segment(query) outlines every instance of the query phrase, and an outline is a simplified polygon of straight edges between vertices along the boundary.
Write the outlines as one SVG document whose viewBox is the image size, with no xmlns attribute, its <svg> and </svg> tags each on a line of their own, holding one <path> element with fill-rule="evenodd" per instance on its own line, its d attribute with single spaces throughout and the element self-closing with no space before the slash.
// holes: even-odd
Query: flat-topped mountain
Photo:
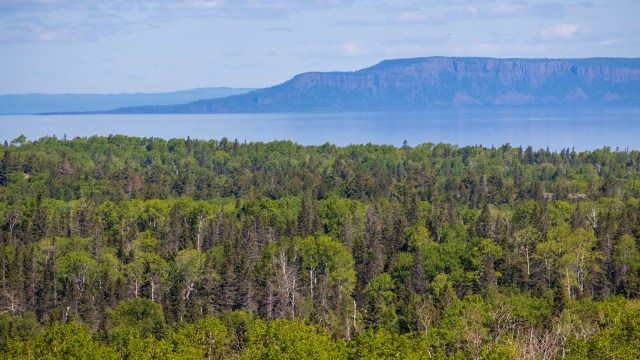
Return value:
<svg viewBox="0 0 640 360">
<path fill-rule="evenodd" d="M 640 104 L 640 59 L 613 58 L 557 59 L 514 59 L 430 57 L 410 59 L 388 60 L 368 68 L 353 72 L 316 72 L 300 74 L 288 81 L 276 86 L 224 98 L 197 101 L 182 105 L 168 106 L 146 106 L 116 109 L 111 113 L 222 113 L 267 112 L 344 111 L 413 109 L 441 107 L 535 106 L 614 103 L 623 104 Z"/>
</svg>

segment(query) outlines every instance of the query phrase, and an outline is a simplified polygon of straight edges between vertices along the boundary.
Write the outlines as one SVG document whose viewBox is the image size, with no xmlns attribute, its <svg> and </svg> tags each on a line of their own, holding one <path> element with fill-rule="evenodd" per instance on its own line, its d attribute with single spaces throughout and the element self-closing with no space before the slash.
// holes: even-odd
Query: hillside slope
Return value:
<svg viewBox="0 0 640 360">
<path fill-rule="evenodd" d="M 16 94 L 0 95 L 0 114 L 27 114 L 53 112 L 107 111 L 115 108 L 145 105 L 166 105 L 187 103 L 205 98 L 215 98 L 246 93 L 255 89 L 228 88 L 224 87 L 214 87 L 210 88 L 201 88 L 165 93 L 134 93 L 112 94 L 45 94 L 41 93 L 27 94 Z"/>
</svg>

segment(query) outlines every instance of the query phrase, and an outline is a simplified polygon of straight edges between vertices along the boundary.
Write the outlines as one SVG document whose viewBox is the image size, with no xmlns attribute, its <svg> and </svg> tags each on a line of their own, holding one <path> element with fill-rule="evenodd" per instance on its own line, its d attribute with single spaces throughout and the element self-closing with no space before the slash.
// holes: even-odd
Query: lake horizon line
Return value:
<svg viewBox="0 0 640 360">
<path fill-rule="evenodd" d="M 0 115 L 0 141 L 11 140 L 21 135 L 33 140 L 48 136 L 73 138 L 80 137 L 119 135 L 142 137 L 187 138 L 205 140 L 226 138 L 246 142 L 265 142 L 287 140 L 303 145 L 320 145 L 328 143 L 340 146 L 355 144 L 374 144 L 400 146 L 406 141 L 411 146 L 427 143 L 445 143 L 460 146 L 498 147 L 506 144 L 557 151 L 568 148 L 580 151 L 600 149 L 605 147 L 624 149 L 640 150 L 640 143 L 636 140 L 640 134 L 640 106 L 621 106 L 597 107 L 472 108 L 456 108 L 397 111 L 340 112 L 271 113 L 213 114 L 160 114 L 30 115 Z"/>
</svg>

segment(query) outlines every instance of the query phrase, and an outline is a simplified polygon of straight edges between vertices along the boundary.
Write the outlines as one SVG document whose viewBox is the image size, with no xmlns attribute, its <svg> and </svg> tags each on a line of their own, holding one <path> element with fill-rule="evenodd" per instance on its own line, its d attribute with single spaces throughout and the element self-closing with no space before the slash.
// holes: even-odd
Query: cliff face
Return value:
<svg viewBox="0 0 640 360">
<path fill-rule="evenodd" d="M 526 83 L 534 87 L 554 76 L 572 76 L 582 80 L 599 80 L 619 82 L 633 80 L 640 80 L 640 61 L 636 59 L 606 59 L 602 58 L 590 59 L 505 59 L 483 58 L 431 58 L 385 61 L 376 66 L 360 71 L 378 74 L 386 72 L 390 74 L 410 74 L 421 79 L 435 78 L 444 73 L 454 74 L 458 79 L 467 78 L 494 78 L 505 84 Z"/>
<path fill-rule="evenodd" d="M 118 112 L 211 112 L 215 113 L 234 112 L 350 111 L 367 110 L 417 109 L 434 107 L 467 106 L 518 106 L 608 103 L 640 104 L 640 59 L 599 58 L 585 59 L 512 59 L 431 57 L 426 58 L 391 60 L 384 61 L 372 67 L 354 72 L 330 73 L 305 73 L 277 86 L 227 98 L 197 101 L 189 104 L 169 107 L 146 107 L 119 109 Z"/>
</svg>

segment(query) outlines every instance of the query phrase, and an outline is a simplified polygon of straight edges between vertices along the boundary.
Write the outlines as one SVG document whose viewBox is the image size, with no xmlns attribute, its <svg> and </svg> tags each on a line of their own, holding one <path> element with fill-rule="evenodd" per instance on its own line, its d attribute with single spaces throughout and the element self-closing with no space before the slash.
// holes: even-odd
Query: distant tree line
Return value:
<svg viewBox="0 0 640 360">
<path fill-rule="evenodd" d="M 362 358 L 503 359 L 602 358 L 637 359 L 640 353 L 640 152 L 603 149 L 585 152 L 537 150 L 506 145 L 497 148 L 463 147 L 441 144 L 403 145 L 302 146 L 291 142 L 243 143 L 236 141 L 99 136 L 66 140 L 48 136 L 33 142 L 21 137 L 0 148 L 0 358 L 87 358 L 156 359 L 161 358 L 358 359 Z"/>
</svg>

